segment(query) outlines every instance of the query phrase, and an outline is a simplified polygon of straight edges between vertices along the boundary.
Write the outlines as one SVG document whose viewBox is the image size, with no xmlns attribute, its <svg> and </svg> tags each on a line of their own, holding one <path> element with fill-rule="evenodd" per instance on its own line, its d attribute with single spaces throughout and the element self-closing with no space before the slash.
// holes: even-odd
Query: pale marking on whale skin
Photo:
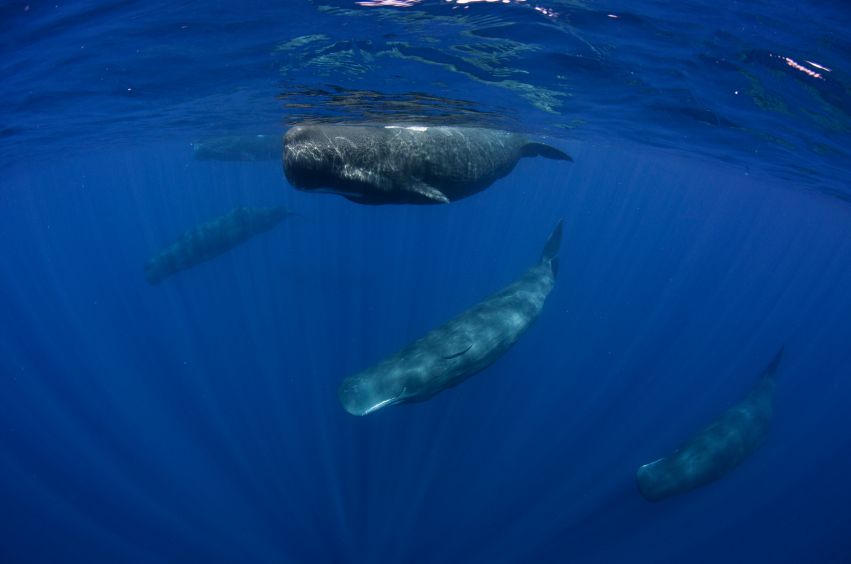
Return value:
<svg viewBox="0 0 851 564">
<path fill-rule="evenodd" d="M 367 415 L 384 407 L 391 404 L 395 403 L 405 396 L 404 395 L 406 388 L 403 388 L 399 395 L 394 398 L 389 398 L 380 402 L 369 408 L 364 412 L 364 415 Z"/>
<path fill-rule="evenodd" d="M 421 132 L 426 132 L 429 128 L 425 126 L 397 126 L 389 125 L 384 127 L 387 129 L 404 129 L 412 131 Z"/>
</svg>

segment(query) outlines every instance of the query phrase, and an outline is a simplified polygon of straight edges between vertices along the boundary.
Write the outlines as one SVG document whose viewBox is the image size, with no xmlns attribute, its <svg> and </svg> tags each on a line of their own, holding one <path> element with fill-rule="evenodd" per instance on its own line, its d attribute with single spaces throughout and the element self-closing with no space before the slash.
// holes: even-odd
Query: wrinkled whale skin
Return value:
<svg viewBox="0 0 851 564">
<path fill-rule="evenodd" d="M 480 192 L 511 171 L 521 157 L 540 156 L 562 160 L 573 160 L 568 155 L 551 146 L 530 141 L 522 134 L 483 128 L 433 126 L 383 126 L 305 125 L 292 127 L 285 135 L 283 157 L 285 175 L 291 185 L 303 191 L 327 191 L 340 194 L 354 202 L 366 204 L 436 204 L 453 202 Z"/>
</svg>

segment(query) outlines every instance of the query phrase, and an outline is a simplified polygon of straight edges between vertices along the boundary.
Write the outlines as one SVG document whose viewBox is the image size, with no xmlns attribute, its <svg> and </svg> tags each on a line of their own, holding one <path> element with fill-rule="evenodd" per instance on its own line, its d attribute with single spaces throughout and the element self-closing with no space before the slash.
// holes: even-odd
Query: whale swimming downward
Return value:
<svg viewBox="0 0 851 564">
<path fill-rule="evenodd" d="M 521 158 L 537 156 L 560 160 L 573 161 L 570 156 L 552 146 L 531 141 L 521 134 L 493 129 L 468 127 L 305 125 L 292 127 L 284 136 L 283 160 L 285 175 L 290 184 L 299 190 L 337 193 L 356 203 L 369 204 L 436 204 L 453 202 L 484 190 L 498 179 L 507 175 Z"/>
<path fill-rule="evenodd" d="M 773 411 L 773 398 L 775 383 L 775 374 L 783 354 L 782 346 L 763 371 L 758 382 L 744 399 L 727 410 L 709 425 L 693 435 L 670 455 L 640 467 L 637 472 L 637 485 L 642 496 L 649 501 L 657 501 L 688 491 L 715 481 L 737 466 L 762 443 L 768 431 Z"/>
<path fill-rule="evenodd" d="M 557 256 L 562 236 L 563 221 L 559 221 L 547 240 L 540 260 L 518 280 L 384 360 L 360 373 L 345 379 L 338 388 L 338 396 L 344 408 L 353 415 L 366 415 L 393 404 L 423 401 L 442 391 L 458 384 L 493 363 L 517 341 L 539 315 L 546 299 L 554 286 L 558 268 Z"/>
</svg>

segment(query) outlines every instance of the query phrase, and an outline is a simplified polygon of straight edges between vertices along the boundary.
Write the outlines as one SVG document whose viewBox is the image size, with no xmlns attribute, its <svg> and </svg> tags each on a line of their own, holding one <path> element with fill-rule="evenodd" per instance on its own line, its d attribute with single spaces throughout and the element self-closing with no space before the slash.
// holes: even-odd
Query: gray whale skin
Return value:
<svg viewBox="0 0 851 564">
<path fill-rule="evenodd" d="M 458 384 L 493 363 L 517 341 L 539 315 L 547 297 L 554 286 L 558 265 L 557 255 L 561 241 L 563 221 L 559 221 L 549 237 L 539 261 L 518 280 L 384 360 L 360 373 L 345 379 L 338 388 L 338 396 L 344 408 L 353 415 L 366 415 L 393 404 L 423 401 L 442 391 Z"/>
<path fill-rule="evenodd" d="M 775 384 L 775 374 L 783 353 L 782 346 L 764 370 L 757 384 L 743 400 L 726 411 L 712 423 L 692 436 L 670 455 L 640 467 L 637 472 L 637 485 L 642 496 L 649 501 L 657 501 L 688 491 L 715 481 L 737 466 L 760 445 L 768 432 L 773 410 L 773 395 Z"/>
<path fill-rule="evenodd" d="M 237 207 L 226 214 L 213 220 L 203 223 L 186 232 L 171 244 L 152 257 L 145 266 L 146 279 L 150 284 L 155 285 L 170 276 L 212 259 L 247 241 L 251 238 L 274 227 L 285 217 L 290 214 L 283 206 L 263 208 Z"/>
<path fill-rule="evenodd" d="M 192 144 L 195 160 L 242 161 L 270 161 L 280 158 L 282 147 L 282 140 L 280 134 L 268 135 L 261 134 L 257 135 L 231 136 L 213 137 L 202 139 Z"/>
<path fill-rule="evenodd" d="M 530 141 L 521 134 L 485 128 L 434 126 L 395 126 L 302 125 L 290 128 L 284 138 L 283 162 L 286 178 L 295 188 L 306 191 L 326 191 L 339 194 L 356 203 L 369 204 L 436 204 L 453 202 L 480 192 L 511 171 L 520 158 L 538 156 L 561 160 L 572 161 L 570 156 L 551 146 Z"/>
</svg>

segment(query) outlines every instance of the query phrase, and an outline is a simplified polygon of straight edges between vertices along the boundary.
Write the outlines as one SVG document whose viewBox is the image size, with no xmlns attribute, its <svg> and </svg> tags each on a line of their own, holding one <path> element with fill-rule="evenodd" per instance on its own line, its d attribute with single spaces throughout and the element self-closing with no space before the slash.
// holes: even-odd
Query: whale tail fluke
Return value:
<svg viewBox="0 0 851 564">
<path fill-rule="evenodd" d="M 523 147 L 522 152 L 523 156 L 530 157 L 535 157 L 540 156 L 551 159 L 568 161 L 573 162 L 573 158 L 571 156 L 556 148 L 546 144 L 537 142 L 529 142 Z"/>
<path fill-rule="evenodd" d="M 778 350 L 772 359 L 762 372 L 762 379 L 770 378 L 774 378 L 775 374 L 780 363 L 781 362 L 785 347 L 783 344 Z"/>
<path fill-rule="evenodd" d="M 553 275 L 557 277 L 558 271 L 558 258 L 557 256 L 560 248 L 562 237 L 564 220 L 560 219 L 549 236 L 543 250 L 541 258 L 542 261 L 549 261 L 553 271 Z"/>
</svg>

